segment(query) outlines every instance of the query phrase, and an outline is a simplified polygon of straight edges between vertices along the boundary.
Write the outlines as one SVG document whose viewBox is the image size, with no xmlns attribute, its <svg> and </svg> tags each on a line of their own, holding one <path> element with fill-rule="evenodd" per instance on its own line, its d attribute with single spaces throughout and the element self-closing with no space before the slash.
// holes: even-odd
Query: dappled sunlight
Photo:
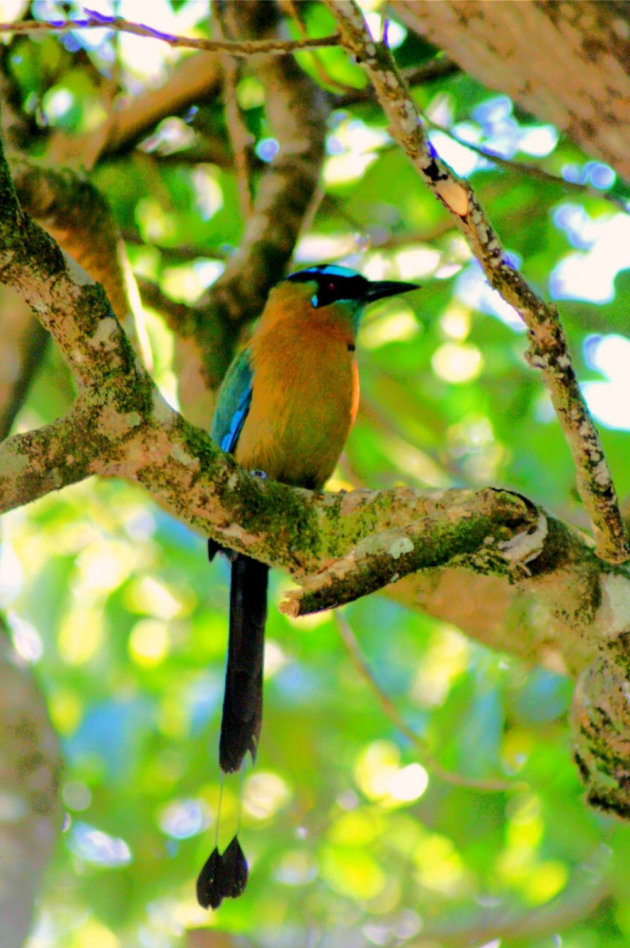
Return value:
<svg viewBox="0 0 630 948">
<path fill-rule="evenodd" d="M 62 789 L 62 795 L 64 804 L 71 810 L 76 812 L 80 812 L 88 809 L 92 803 L 93 799 L 93 795 L 88 785 L 79 781 L 74 780 L 66 783 Z"/>
<path fill-rule="evenodd" d="M 458 384 L 470 382 L 477 378 L 483 368 L 483 357 L 477 346 L 464 344 L 446 343 L 439 347 L 435 352 L 432 358 L 432 366 L 434 371 L 439 377 L 452 384 Z"/>
<path fill-rule="evenodd" d="M 8 607 L 21 590 L 24 575 L 20 559 L 8 540 L 5 533 L 4 541 L 0 547 L 0 604 L 4 608 Z"/>
<path fill-rule="evenodd" d="M 172 800 L 160 812 L 158 819 L 160 827 L 164 833 L 176 839 L 184 839 L 197 835 L 210 826 L 211 822 L 207 808 L 202 801 L 194 800 Z"/>
<path fill-rule="evenodd" d="M 398 770 L 391 778 L 388 785 L 388 792 L 390 796 L 401 803 L 408 803 L 419 799 L 424 793 L 428 786 L 429 778 L 426 770 L 419 763 L 412 763 Z"/>
<path fill-rule="evenodd" d="M 426 770 L 417 762 L 400 768 L 400 755 L 397 747 L 384 741 L 377 741 L 368 746 L 355 765 L 355 779 L 362 792 L 368 797 L 379 802 L 382 807 L 389 808 L 416 800 L 423 795 L 427 788 L 429 779 Z"/>
<path fill-rule="evenodd" d="M 449 691 L 460 675 L 467 671 L 470 652 L 466 639 L 455 629 L 442 624 L 431 637 L 422 662 L 416 671 L 411 689 L 411 697 L 422 707 L 440 706 L 446 699 Z"/>
<path fill-rule="evenodd" d="M 100 610 L 94 607 L 90 608 L 83 602 L 79 600 L 73 609 L 71 606 L 64 616 L 59 627 L 57 637 L 57 646 L 61 658 L 70 665 L 83 665 L 95 656 L 103 644 L 105 637 L 104 619 Z"/>
<path fill-rule="evenodd" d="M 147 613 L 164 620 L 188 615 L 195 601 L 187 597 L 181 589 L 177 595 L 155 576 L 145 575 L 141 577 L 134 577 L 126 588 L 126 604 L 130 610 L 140 613 Z"/>
<path fill-rule="evenodd" d="M 630 268 L 630 220 L 627 215 L 619 213 L 593 220 L 584 215 L 582 225 L 572 219 L 570 234 L 575 229 L 588 248 L 568 254 L 559 262 L 550 275 L 550 290 L 555 299 L 579 299 L 597 303 L 605 303 L 614 300 L 614 281 L 620 271 Z"/>
<path fill-rule="evenodd" d="M 402 308 L 400 311 L 389 314 L 368 323 L 361 332 L 361 345 L 367 349 L 374 349 L 393 341 L 407 341 L 413 339 L 420 327 L 413 313 Z"/>
<path fill-rule="evenodd" d="M 169 649 L 169 642 L 168 629 L 165 623 L 152 619 L 144 619 L 137 622 L 132 628 L 129 638 L 129 655 L 139 666 L 151 667 L 160 663 L 167 657 Z"/>
<path fill-rule="evenodd" d="M 287 784 L 278 774 L 257 770 L 247 777 L 244 787 L 243 796 L 243 806 L 247 813 L 258 820 L 265 820 L 270 818 L 279 810 L 286 805 L 292 794 Z"/>
<path fill-rule="evenodd" d="M 132 860 L 132 854 L 128 845 L 123 839 L 114 837 L 87 824 L 78 822 L 70 827 L 70 847 L 81 860 L 110 867 L 114 867 L 126 864 Z"/>
<path fill-rule="evenodd" d="M 34 625 L 13 612 L 9 611 L 7 617 L 13 646 L 18 655 L 26 662 L 36 662 L 43 656 L 44 646 L 41 637 Z"/>
<path fill-rule="evenodd" d="M 463 862 L 452 841 L 438 834 L 427 834 L 419 843 L 414 854 L 414 860 L 416 864 L 416 874 L 422 886 L 441 894 L 451 896 L 464 893 L 469 887 L 470 876 Z"/>
<path fill-rule="evenodd" d="M 446 336 L 452 339 L 460 342 L 465 340 L 468 336 L 471 330 L 471 312 L 460 304 L 454 303 L 443 313 L 440 319 L 440 324 L 443 331 Z"/>
<path fill-rule="evenodd" d="M 623 429 L 630 429 L 630 377 L 628 370 L 630 355 L 630 339 L 616 334 L 605 336 L 588 336 L 584 343 L 584 353 L 587 364 L 607 377 L 607 381 L 586 381 L 582 383 L 582 389 L 591 411 L 598 420 L 609 427 Z"/>
<path fill-rule="evenodd" d="M 282 884 L 290 886 L 301 886 L 308 885 L 317 877 L 318 871 L 317 863 L 312 854 L 299 850 L 289 850 L 283 856 L 274 873 L 275 878 Z"/>
<path fill-rule="evenodd" d="M 503 322 L 514 331 L 523 333 L 527 330 L 524 322 L 515 309 L 509 304 L 487 283 L 479 265 L 476 261 L 472 261 L 469 266 L 457 278 L 457 297 L 464 303 L 472 309 L 477 309 L 495 316 Z"/>
<path fill-rule="evenodd" d="M 265 642 L 264 665 L 264 676 L 265 680 L 272 677 L 276 674 L 286 665 L 289 660 L 288 656 L 279 643 L 268 637 Z"/>
</svg>

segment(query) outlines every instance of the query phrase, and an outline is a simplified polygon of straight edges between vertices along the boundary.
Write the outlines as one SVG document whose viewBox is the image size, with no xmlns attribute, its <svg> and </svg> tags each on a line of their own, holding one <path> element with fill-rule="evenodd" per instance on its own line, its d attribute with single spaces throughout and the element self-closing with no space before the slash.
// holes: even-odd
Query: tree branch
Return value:
<svg viewBox="0 0 630 948">
<path fill-rule="evenodd" d="M 459 178 L 439 158 L 427 138 L 414 102 L 387 47 L 373 40 L 355 0 L 324 0 L 338 21 L 345 47 L 363 65 L 373 84 L 382 107 L 390 121 L 393 136 L 405 150 L 426 184 L 453 217 L 467 238 L 492 287 L 520 314 L 528 328 L 530 340 L 529 362 L 541 371 L 559 421 L 571 450 L 576 469 L 578 490 L 592 523 L 598 554 L 611 562 L 624 562 L 630 554 L 612 480 L 597 431 L 591 419 L 574 372 L 565 336 L 556 308 L 538 297 L 507 258 L 495 233 L 469 183 Z"/>
<path fill-rule="evenodd" d="M 55 21 L 23 21 L 15 23 L 0 23 L 0 33 L 11 33 L 21 35 L 52 33 L 60 34 L 76 30 L 89 29 L 107 29 L 118 32 L 125 32 L 153 39 L 157 39 L 173 47 L 185 48 L 216 52 L 220 51 L 236 57 L 251 57 L 262 53 L 280 56 L 290 55 L 299 50 L 334 46 L 339 45 L 339 35 L 335 34 L 330 36 L 300 40 L 284 40 L 276 39 L 233 41 L 210 40 L 199 38 L 182 36 L 161 31 L 142 23 L 133 22 L 117 16 L 110 16 L 85 8 L 85 17 Z"/>
<path fill-rule="evenodd" d="M 185 368 L 180 381 L 180 401 L 195 421 L 207 420 L 212 409 L 208 390 L 218 386 L 233 353 L 241 326 L 260 315 L 270 289 L 283 275 L 317 184 L 324 153 L 324 139 L 329 108 L 326 96 L 291 58 L 258 57 L 255 68 L 263 84 L 274 95 L 268 95 L 271 122 L 279 145 L 277 157 L 263 172 L 254 204 L 239 251 L 230 261 L 222 275 L 197 307 L 188 309 L 188 319 L 177 321 L 179 360 Z M 204 53 L 185 60 L 162 91 L 152 92 L 114 113 L 114 118 L 75 141 L 62 134 L 53 140 L 51 155 L 65 161 L 79 149 L 82 162 L 87 154 L 90 165 L 102 154 L 116 149 L 170 111 L 170 90 L 176 90 L 176 104 L 190 102 L 190 98 L 218 88 L 219 75 L 218 56 Z M 282 26 L 274 3 L 236 4 L 238 35 L 278 31 Z M 119 295 L 112 283 L 118 268 L 105 264 L 101 273 L 93 271 L 76 251 L 96 245 L 94 240 L 79 240 L 77 248 L 66 243 L 73 233 L 64 219 L 61 230 L 52 231 L 66 249 L 97 279 L 103 281 L 116 312 L 120 316 Z M 256 51 L 267 48 L 253 43 Z"/>
<path fill-rule="evenodd" d="M 166 82 L 158 88 L 148 88 L 136 96 L 121 96 L 102 123 L 86 132 L 79 134 L 71 134 L 61 129 L 56 130 L 52 136 L 46 155 L 48 162 L 65 164 L 80 161 L 82 167 L 90 169 L 100 160 L 113 157 L 129 149 L 151 131 L 166 116 L 182 113 L 193 104 L 200 100 L 207 99 L 219 91 L 220 69 L 218 56 L 213 53 L 201 52 L 186 57 L 174 67 Z"/>
<path fill-rule="evenodd" d="M 402 76 L 409 87 L 428 84 L 461 73 L 460 67 L 446 56 L 440 55 L 420 65 L 402 70 Z M 334 103 L 336 108 L 341 108 L 363 102 L 373 102 L 377 96 L 373 87 L 368 86 L 361 89 L 354 89 L 334 96 Z"/>
<path fill-rule="evenodd" d="M 415 515 L 412 520 L 401 520 L 397 511 L 416 493 L 407 489 L 378 492 L 378 503 L 388 498 L 388 523 L 381 523 L 381 529 L 362 538 L 322 570 L 306 579 L 303 590 L 289 592 L 280 609 L 293 617 L 341 605 L 395 582 L 405 575 L 424 569 L 461 561 L 478 571 L 508 576 L 511 571 L 509 550 L 515 549 L 514 561 L 524 565 L 541 553 L 547 533 L 546 518 L 530 503 L 509 492 L 489 489 L 475 492 L 464 490 L 437 491 L 428 496 L 417 497 Z M 343 504 L 343 523 L 353 514 L 353 508 L 373 492 L 354 491 Z"/>
<path fill-rule="evenodd" d="M 104 287 L 113 310 L 119 320 L 125 323 L 129 314 L 129 301 L 123 261 L 124 249 L 120 232 L 105 198 L 83 175 L 69 169 L 57 170 L 51 167 L 21 161 L 14 164 L 13 178 L 21 206 L 44 227 L 73 259 Z"/>
</svg>

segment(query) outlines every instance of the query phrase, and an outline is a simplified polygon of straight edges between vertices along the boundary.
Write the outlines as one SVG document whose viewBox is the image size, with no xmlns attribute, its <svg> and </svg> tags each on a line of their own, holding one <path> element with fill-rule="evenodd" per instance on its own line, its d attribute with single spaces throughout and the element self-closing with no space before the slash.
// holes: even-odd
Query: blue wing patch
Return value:
<svg viewBox="0 0 630 948">
<path fill-rule="evenodd" d="M 250 387 L 244 394 L 233 415 L 231 424 L 229 430 L 223 437 L 220 442 L 220 447 L 227 452 L 232 452 L 235 448 L 251 403 L 252 391 Z"/>
<path fill-rule="evenodd" d="M 226 452 L 232 453 L 236 446 L 251 404 L 253 376 L 250 363 L 248 350 L 243 350 L 230 367 L 219 391 L 215 413 L 213 417 L 210 434 L 214 441 Z"/>
</svg>

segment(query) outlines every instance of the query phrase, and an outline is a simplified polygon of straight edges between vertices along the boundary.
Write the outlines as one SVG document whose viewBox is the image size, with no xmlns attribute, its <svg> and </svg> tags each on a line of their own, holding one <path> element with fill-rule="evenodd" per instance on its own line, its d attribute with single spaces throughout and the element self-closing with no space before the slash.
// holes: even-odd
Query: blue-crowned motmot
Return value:
<svg viewBox="0 0 630 948">
<path fill-rule="evenodd" d="M 354 353 L 357 329 L 364 309 L 370 302 L 418 288 L 415 284 L 392 281 L 371 281 L 351 269 L 334 265 L 314 266 L 292 274 L 272 289 L 258 325 L 246 348 L 234 359 L 220 388 L 210 436 L 244 468 L 263 472 L 267 477 L 295 486 L 319 490 L 332 473 L 355 418 L 359 396 L 358 370 Z M 240 553 L 231 553 L 231 581 L 228 655 L 220 743 L 220 767 L 225 773 L 238 770 L 247 751 L 255 758 L 261 728 L 264 631 L 266 616 L 268 566 Z M 215 849 L 204 870 L 210 865 L 203 890 L 206 905 L 223 896 L 237 894 L 234 879 L 223 883 L 217 860 L 224 859 L 236 842 L 236 837 L 222 858 Z M 222 547 L 210 539 L 208 546 L 210 559 Z"/>
</svg>

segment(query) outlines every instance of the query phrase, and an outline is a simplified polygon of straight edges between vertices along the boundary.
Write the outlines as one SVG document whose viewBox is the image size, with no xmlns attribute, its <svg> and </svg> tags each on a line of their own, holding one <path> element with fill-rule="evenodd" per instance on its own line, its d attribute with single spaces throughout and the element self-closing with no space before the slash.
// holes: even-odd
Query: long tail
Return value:
<svg viewBox="0 0 630 948">
<path fill-rule="evenodd" d="M 229 642 L 220 742 L 220 767 L 226 773 L 238 771 L 247 750 L 255 760 L 262 720 L 264 635 L 267 605 L 268 566 L 242 554 L 236 554 L 232 562 L 231 573 Z"/>
</svg>

